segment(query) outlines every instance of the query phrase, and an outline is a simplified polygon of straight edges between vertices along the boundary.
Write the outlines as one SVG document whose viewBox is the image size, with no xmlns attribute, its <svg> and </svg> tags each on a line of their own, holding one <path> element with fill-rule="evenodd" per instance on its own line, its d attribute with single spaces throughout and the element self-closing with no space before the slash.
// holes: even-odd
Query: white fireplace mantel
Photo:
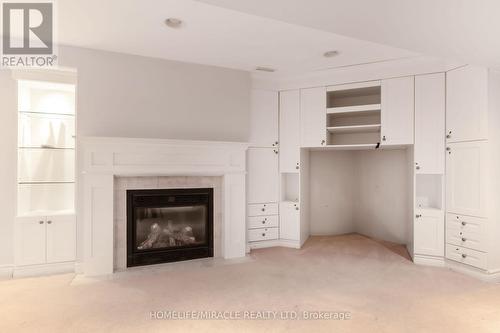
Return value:
<svg viewBox="0 0 500 333">
<path fill-rule="evenodd" d="M 114 176 L 221 176 L 223 180 L 222 195 L 222 254 L 224 258 L 236 258 L 245 256 L 245 219 L 246 195 L 245 184 L 247 143 L 228 142 L 122 138 L 87 137 L 80 141 L 83 157 L 83 187 L 84 255 L 83 272 L 89 276 L 113 274 L 113 257 L 114 183 Z"/>
</svg>

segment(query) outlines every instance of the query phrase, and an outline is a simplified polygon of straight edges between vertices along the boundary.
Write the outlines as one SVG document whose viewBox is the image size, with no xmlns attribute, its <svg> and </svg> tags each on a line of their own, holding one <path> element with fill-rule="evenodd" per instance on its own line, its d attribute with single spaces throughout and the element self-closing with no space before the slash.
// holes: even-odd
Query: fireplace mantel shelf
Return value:
<svg viewBox="0 0 500 333">
<path fill-rule="evenodd" d="M 84 234 L 84 261 L 83 266 L 84 274 L 91 276 L 109 274 L 113 273 L 113 237 L 114 201 L 113 192 L 115 176 L 223 176 L 222 199 L 222 254 L 224 258 L 237 258 L 245 256 L 245 203 L 246 197 L 245 184 L 247 143 L 229 142 L 152 139 L 117 138 L 99 137 L 87 137 L 80 139 L 83 155 L 83 173 L 84 203 L 83 208 Z"/>
</svg>

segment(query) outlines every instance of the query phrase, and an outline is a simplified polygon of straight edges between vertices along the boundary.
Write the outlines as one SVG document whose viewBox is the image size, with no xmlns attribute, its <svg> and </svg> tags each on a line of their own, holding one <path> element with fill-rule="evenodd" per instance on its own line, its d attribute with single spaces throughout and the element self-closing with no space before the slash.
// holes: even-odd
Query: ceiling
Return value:
<svg viewBox="0 0 500 333">
<path fill-rule="evenodd" d="M 198 0 L 200 1 L 252 14 L 275 19 L 285 22 L 297 24 L 356 38 L 410 50 L 431 56 L 438 56 L 449 60 L 471 63 L 500 68 L 500 0 L 329 0 Z"/>
<path fill-rule="evenodd" d="M 212 65 L 243 70 L 254 71 L 256 66 L 274 67 L 279 73 L 293 74 L 319 70 L 328 68 L 417 56 L 415 52 L 343 36 L 335 33 L 262 17 L 191 0 L 65 0 L 58 2 L 58 14 L 59 22 L 57 26 L 59 43 L 63 44 L 173 60 Z M 234 2 L 235 7 L 242 7 L 245 3 L 269 5 L 270 9 L 282 1 L 259 0 L 245 1 L 230 0 L 232 1 L 207 1 L 219 4 L 228 5 Z M 177 29 L 167 28 L 163 22 L 168 16 L 183 19 L 183 26 Z M 341 54 L 332 58 L 322 57 L 323 53 L 329 50 L 338 50 Z M 251 11 L 258 7 L 252 8 L 237 8 Z M 265 14 L 271 16 L 272 11 L 268 10 Z"/>
</svg>

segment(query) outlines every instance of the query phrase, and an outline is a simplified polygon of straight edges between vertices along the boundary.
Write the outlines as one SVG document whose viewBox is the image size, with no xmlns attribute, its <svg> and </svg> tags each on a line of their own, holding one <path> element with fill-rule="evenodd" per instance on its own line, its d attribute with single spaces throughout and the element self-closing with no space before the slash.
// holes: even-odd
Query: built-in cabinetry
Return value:
<svg viewBox="0 0 500 333">
<path fill-rule="evenodd" d="M 76 238 L 75 195 L 75 85 L 49 82 L 19 80 L 18 85 L 18 165 L 17 217 L 15 231 L 15 250 L 16 266 L 40 265 L 70 262 L 75 260 Z"/>
<path fill-rule="evenodd" d="M 252 90 L 251 97 L 251 123 L 250 130 L 251 146 L 247 151 L 247 240 L 250 248 L 255 247 L 263 247 L 279 238 L 279 210 L 280 190 L 279 167 L 280 152 L 279 148 L 278 113 L 279 107 L 278 103 L 279 99 L 278 92 L 266 90 Z"/>
<path fill-rule="evenodd" d="M 488 240 L 489 220 L 488 202 L 490 194 L 488 190 L 488 185 L 491 180 L 488 175 L 489 168 L 488 133 L 487 129 L 488 121 L 488 73 L 486 69 L 470 66 L 466 66 L 447 72 L 446 156 L 446 257 L 451 260 L 459 262 L 482 269 L 487 269 L 489 252 Z"/>
<path fill-rule="evenodd" d="M 285 173 L 289 172 L 293 173 L 300 169 L 300 90 L 291 90 L 289 91 L 283 91 L 279 93 L 279 125 L 280 123 L 279 132 L 280 151 L 279 166 L 280 172 Z"/>
<path fill-rule="evenodd" d="M 443 133 L 445 129 L 445 73 L 437 73 L 438 74 L 419 75 L 415 77 L 415 121 L 414 166 L 414 210 L 415 216 L 413 226 L 413 257 L 417 263 L 421 258 L 443 261 L 444 253 L 444 235 L 445 229 L 444 214 L 444 185 L 445 141 Z"/>
</svg>

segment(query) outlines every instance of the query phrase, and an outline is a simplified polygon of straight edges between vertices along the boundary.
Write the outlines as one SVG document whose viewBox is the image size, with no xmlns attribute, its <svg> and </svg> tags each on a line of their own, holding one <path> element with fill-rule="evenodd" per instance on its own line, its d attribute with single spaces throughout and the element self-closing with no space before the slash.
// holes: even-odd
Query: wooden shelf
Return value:
<svg viewBox="0 0 500 333">
<path fill-rule="evenodd" d="M 381 109 L 381 104 L 368 104 L 364 105 L 345 106 L 341 107 L 332 107 L 327 109 L 327 114 L 349 114 L 362 112 L 373 111 L 380 111 Z"/>
<path fill-rule="evenodd" d="M 357 125 L 343 126 L 339 126 L 327 127 L 328 132 L 333 133 L 355 133 L 366 132 L 364 133 L 373 132 L 377 132 L 381 129 L 381 124 L 371 124 L 367 125 Z"/>
</svg>

